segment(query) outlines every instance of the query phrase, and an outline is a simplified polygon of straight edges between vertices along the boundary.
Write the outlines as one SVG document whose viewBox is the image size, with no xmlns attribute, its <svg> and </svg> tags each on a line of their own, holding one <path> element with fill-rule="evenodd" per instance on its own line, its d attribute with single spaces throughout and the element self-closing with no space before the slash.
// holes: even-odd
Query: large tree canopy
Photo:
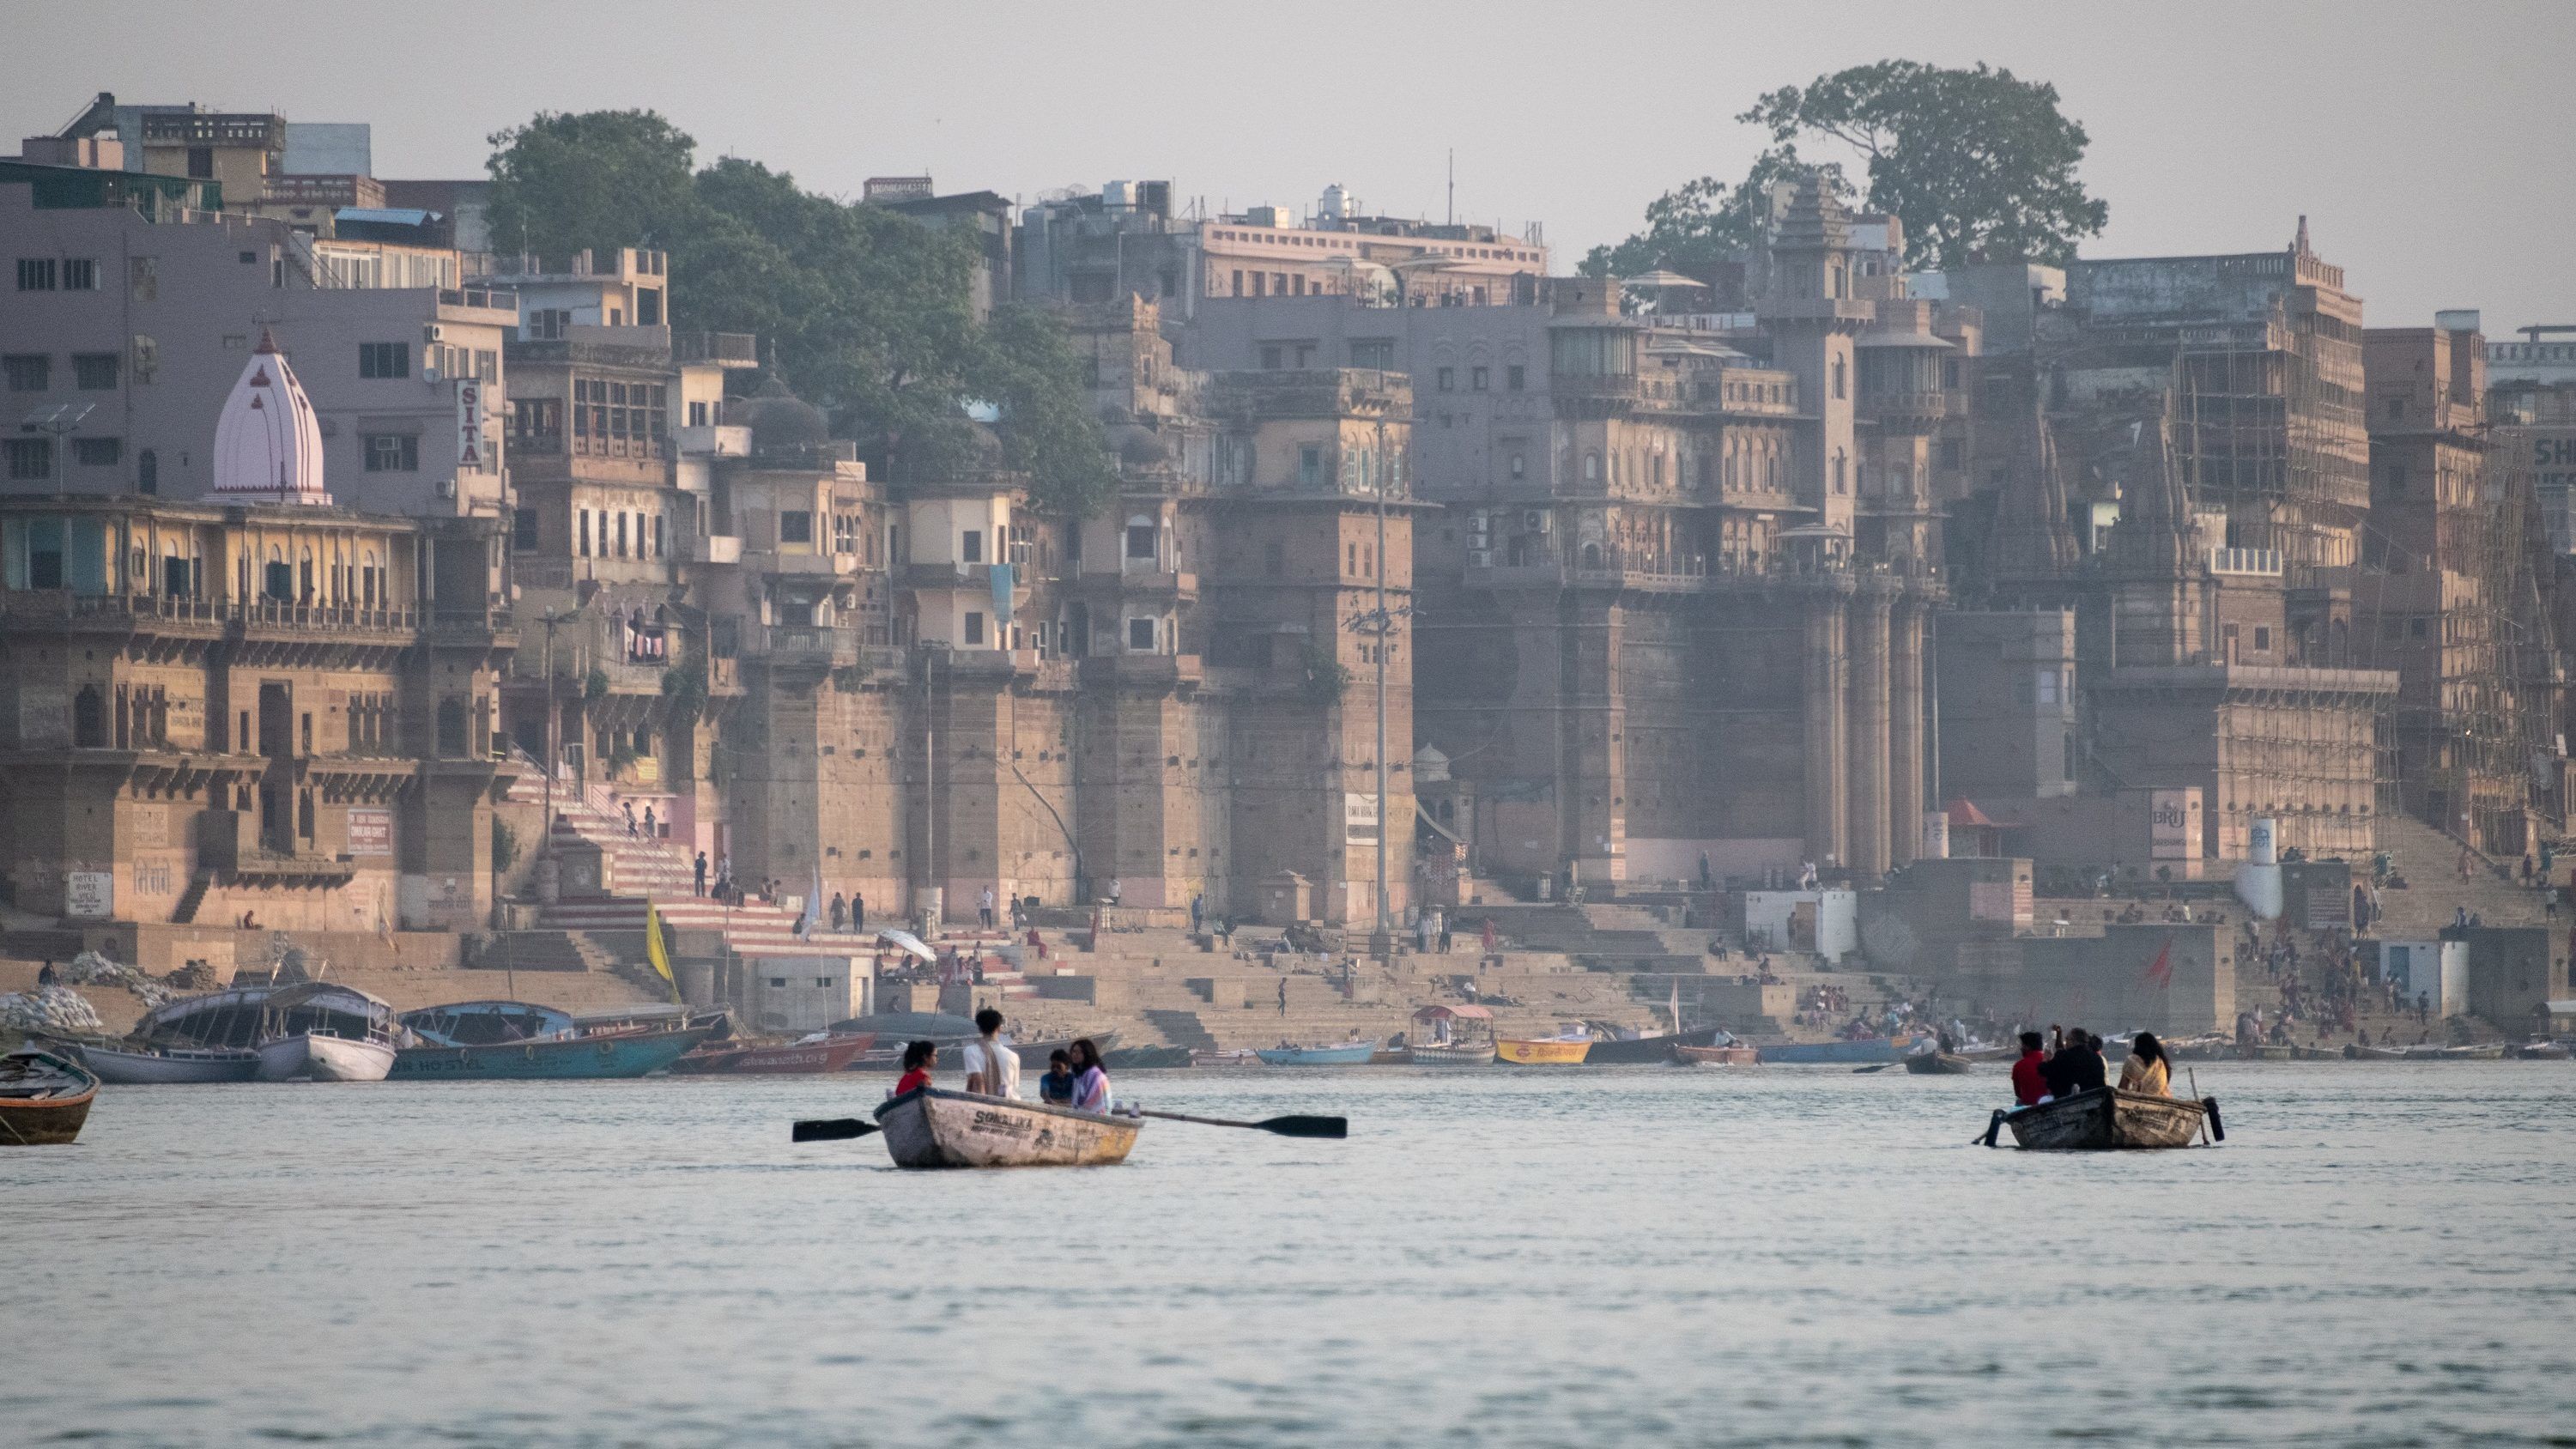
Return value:
<svg viewBox="0 0 2576 1449">
<path fill-rule="evenodd" d="M 824 408 L 874 466 L 896 481 L 944 476 L 972 461 L 977 444 L 966 407 L 980 401 L 998 408 L 1005 462 L 1030 474 L 1032 501 L 1047 511 L 1084 514 L 1109 494 L 1115 476 L 1089 402 L 1082 368 L 1050 317 L 1007 303 L 982 327 L 973 317 L 974 240 L 965 232 L 933 228 L 885 208 L 850 204 L 801 189 L 788 174 L 733 157 L 694 170 L 694 140 L 651 112 L 547 114 L 493 137 L 491 217 L 498 243 L 552 257 L 583 247 L 656 246 L 670 253 L 670 317 L 678 329 L 751 332 L 763 338 L 771 366 L 802 396 Z"/>
<path fill-rule="evenodd" d="M 1766 128 L 1774 144 L 1733 187 L 1714 175 L 1688 183 L 1648 206 L 1646 230 L 1586 258 L 1587 271 L 1630 274 L 1660 266 L 1704 278 L 1719 258 L 1758 242 L 1770 184 L 1797 172 L 1799 141 L 1829 140 L 1849 147 L 1865 165 L 1867 207 L 1897 216 L 1903 225 L 1909 267 L 1955 267 L 1976 255 L 2060 263 L 2072 259 L 2079 240 L 2103 231 L 2108 206 L 2087 194 L 2075 173 L 2090 140 L 2082 126 L 2061 114 L 2056 89 L 1981 64 L 1965 70 L 1888 60 L 1835 73 L 1766 94 L 1736 119 Z"/>
</svg>

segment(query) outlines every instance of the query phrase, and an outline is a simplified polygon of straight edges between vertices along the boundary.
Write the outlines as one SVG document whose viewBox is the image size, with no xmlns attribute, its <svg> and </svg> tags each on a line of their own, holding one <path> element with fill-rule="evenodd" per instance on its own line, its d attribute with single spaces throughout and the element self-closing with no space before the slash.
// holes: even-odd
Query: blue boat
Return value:
<svg viewBox="0 0 2576 1449">
<path fill-rule="evenodd" d="M 637 1078 L 666 1069 L 706 1038 L 713 1027 L 690 1027 L 523 1040 L 473 1045 L 427 1045 L 397 1049 L 389 1080 L 573 1080 Z"/>
<path fill-rule="evenodd" d="M 1898 1060 L 1902 1050 L 1912 1045 L 1914 1038 L 1843 1040 L 1814 1043 L 1788 1043 L 1759 1046 L 1759 1060 L 1765 1064 L 1862 1064 L 1889 1063 Z"/>
<path fill-rule="evenodd" d="M 1329 1046 L 1257 1049 L 1256 1054 L 1265 1064 L 1273 1066 L 1331 1066 L 1368 1064 L 1377 1049 L 1372 1041 Z"/>
</svg>

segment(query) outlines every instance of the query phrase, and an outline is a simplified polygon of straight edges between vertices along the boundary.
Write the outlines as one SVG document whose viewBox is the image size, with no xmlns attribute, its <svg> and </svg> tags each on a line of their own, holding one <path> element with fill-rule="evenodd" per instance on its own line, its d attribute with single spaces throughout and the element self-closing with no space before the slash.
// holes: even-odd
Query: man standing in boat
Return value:
<svg viewBox="0 0 2576 1449">
<path fill-rule="evenodd" d="M 1015 1100 L 1018 1095 L 1020 1064 L 1016 1051 L 1000 1033 L 1005 1019 L 998 1010 L 988 1007 L 977 1012 L 974 1020 L 981 1036 L 963 1050 L 968 1075 L 965 1091 Z"/>
</svg>

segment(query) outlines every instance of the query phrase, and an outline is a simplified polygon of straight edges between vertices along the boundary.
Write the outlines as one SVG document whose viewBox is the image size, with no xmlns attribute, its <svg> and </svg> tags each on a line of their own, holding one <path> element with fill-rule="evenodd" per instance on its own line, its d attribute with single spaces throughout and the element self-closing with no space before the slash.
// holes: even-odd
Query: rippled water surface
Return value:
<svg viewBox="0 0 2576 1449">
<path fill-rule="evenodd" d="M 2569 1442 L 2576 1430 L 2575 1065 L 2201 1066 L 2232 1135 L 2218 1151 L 2045 1157 L 1969 1148 L 2002 1076 L 1943 1079 L 1825 1069 L 1130 1074 L 1120 1085 L 1155 1106 L 1225 1115 L 1345 1111 L 1354 1136 L 1335 1144 L 1154 1122 L 1127 1167 L 1085 1172 L 898 1174 L 876 1141 L 790 1146 L 789 1120 L 861 1110 L 885 1090 L 877 1078 L 107 1089 L 77 1147 L 0 1152 L 10 1331 L 0 1379 L 0 1441 L 217 1442 L 1076 1444 L 2019 1442 L 2048 1438 L 2269 1443 Z"/>
</svg>

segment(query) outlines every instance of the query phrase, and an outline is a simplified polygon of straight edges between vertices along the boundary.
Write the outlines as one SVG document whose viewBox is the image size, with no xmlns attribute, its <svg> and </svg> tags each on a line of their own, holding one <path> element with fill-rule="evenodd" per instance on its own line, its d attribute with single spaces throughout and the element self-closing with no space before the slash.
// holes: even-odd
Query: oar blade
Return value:
<svg viewBox="0 0 2576 1449">
<path fill-rule="evenodd" d="M 860 1138 L 880 1130 L 873 1124 L 859 1119 L 837 1119 L 800 1120 L 792 1123 L 791 1142 L 837 1141 Z"/>
<path fill-rule="evenodd" d="M 1348 1137 L 1347 1118 L 1339 1116 L 1292 1115 L 1268 1119 L 1253 1125 L 1277 1135 L 1312 1138 L 1343 1139 Z"/>
</svg>

